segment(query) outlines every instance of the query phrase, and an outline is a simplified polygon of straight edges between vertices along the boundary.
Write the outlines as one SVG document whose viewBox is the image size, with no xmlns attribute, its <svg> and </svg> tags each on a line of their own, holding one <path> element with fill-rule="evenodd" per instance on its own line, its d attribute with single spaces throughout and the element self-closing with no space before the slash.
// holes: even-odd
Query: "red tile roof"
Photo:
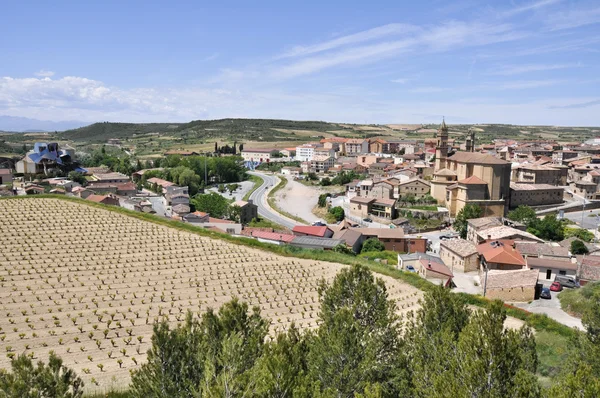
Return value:
<svg viewBox="0 0 600 398">
<path fill-rule="evenodd" d="M 480 244 L 477 248 L 478 252 L 484 257 L 487 262 L 491 263 L 506 264 L 524 266 L 526 265 L 525 260 L 519 251 L 512 246 L 513 241 L 502 240 L 500 241 L 490 241 Z"/>
<path fill-rule="evenodd" d="M 485 181 L 476 176 L 472 176 L 458 181 L 459 184 L 483 185 L 487 184 Z"/>
<path fill-rule="evenodd" d="M 420 262 L 422 266 L 426 269 L 449 277 L 453 277 L 453 274 L 451 270 L 444 264 L 426 259 L 421 259 Z"/>
<path fill-rule="evenodd" d="M 296 226 L 293 228 L 293 232 L 308 235 L 322 237 L 324 237 L 326 233 L 328 228 L 325 226 Z"/>
<path fill-rule="evenodd" d="M 220 219 L 211 217 L 209 217 L 209 223 L 223 223 L 234 224 L 234 222 L 229 220 Z"/>
<path fill-rule="evenodd" d="M 279 241 L 288 243 L 292 241 L 296 236 L 288 234 L 284 234 L 275 232 L 257 231 L 252 231 L 251 234 L 252 237 L 276 241 Z"/>
</svg>

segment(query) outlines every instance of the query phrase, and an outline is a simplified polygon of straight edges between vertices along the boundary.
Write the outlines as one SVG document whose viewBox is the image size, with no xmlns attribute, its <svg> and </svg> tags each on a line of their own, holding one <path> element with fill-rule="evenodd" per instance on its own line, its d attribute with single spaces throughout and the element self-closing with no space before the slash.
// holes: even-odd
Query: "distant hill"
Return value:
<svg viewBox="0 0 600 398">
<path fill-rule="evenodd" d="M 78 128 L 64 131 L 58 134 L 63 139 L 77 141 L 104 142 L 111 138 L 131 138 L 135 136 L 153 133 L 163 134 L 178 128 L 181 124 L 171 123 L 150 123 L 146 124 L 126 123 L 102 122 Z"/>
<path fill-rule="evenodd" d="M 57 121 L 59 122 L 34 119 L 22 117 L 6 116 L 0 115 L 0 131 L 15 132 L 50 132 L 67 130 L 83 126 L 89 123 L 78 121 Z"/>
</svg>

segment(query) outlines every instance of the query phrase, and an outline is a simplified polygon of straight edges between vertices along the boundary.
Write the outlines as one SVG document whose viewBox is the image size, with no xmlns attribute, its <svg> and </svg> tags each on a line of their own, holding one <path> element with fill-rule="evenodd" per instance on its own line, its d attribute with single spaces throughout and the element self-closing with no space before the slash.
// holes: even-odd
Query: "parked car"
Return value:
<svg viewBox="0 0 600 398">
<path fill-rule="evenodd" d="M 406 268 L 408 272 L 412 272 L 416 273 L 416 269 L 411 265 L 407 265 L 407 267 Z"/>
<path fill-rule="evenodd" d="M 563 290 L 563 289 L 562 285 L 558 282 L 557 283 L 556 281 L 551 284 L 550 289 L 552 291 L 559 292 Z"/>
<path fill-rule="evenodd" d="M 541 292 L 540 297 L 544 299 L 551 299 L 551 293 L 549 288 L 544 287 Z"/>
<path fill-rule="evenodd" d="M 569 276 L 563 275 L 556 275 L 554 282 L 558 282 L 560 283 L 562 287 L 571 288 L 579 288 L 580 284 L 577 282 L 575 278 Z"/>
<path fill-rule="evenodd" d="M 444 234 L 446 235 L 442 235 L 438 238 L 441 240 L 445 240 L 455 238 L 459 236 L 455 234 Z"/>
<path fill-rule="evenodd" d="M 363 221 L 366 222 L 371 223 L 372 221 L 372 219 L 368 218 L 364 218 Z"/>
</svg>

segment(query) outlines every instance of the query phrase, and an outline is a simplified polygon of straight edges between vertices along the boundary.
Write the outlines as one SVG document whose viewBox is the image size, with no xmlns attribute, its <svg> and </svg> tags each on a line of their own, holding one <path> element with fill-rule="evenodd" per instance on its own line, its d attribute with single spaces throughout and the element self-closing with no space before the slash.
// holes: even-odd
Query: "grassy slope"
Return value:
<svg viewBox="0 0 600 398">
<path fill-rule="evenodd" d="M 563 310 L 575 316 L 580 317 L 589 309 L 591 297 L 595 294 L 600 294 L 600 281 L 595 283 L 590 283 L 579 289 L 564 289 L 559 295 L 561 306 Z"/>
<path fill-rule="evenodd" d="M 245 194 L 243 198 L 244 201 L 248 201 L 250 198 L 251 194 L 259 188 L 263 181 L 261 178 L 253 175 L 249 175 L 248 181 L 250 181 L 254 184 L 252 189 Z"/>
<path fill-rule="evenodd" d="M 355 257 L 329 251 L 322 251 L 299 249 L 288 246 L 282 246 L 265 243 L 249 238 L 238 238 L 222 233 L 211 231 L 178 221 L 164 218 L 150 214 L 135 212 L 123 208 L 95 203 L 77 198 L 58 195 L 39 195 L 35 198 L 51 198 L 75 202 L 123 214 L 135 218 L 213 238 L 226 240 L 232 243 L 256 248 L 272 252 L 279 255 L 334 262 L 348 265 L 359 264 L 366 266 L 374 272 L 392 277 L 403 281 L 424 291 L 429 289 L 434 285 L 415 274 L 403 272 L 392 267 L 376 263 L 359 257 Z M 560 366 L 566 355 L 566 349 L 569 339 L 576 336 L 578 332 L 549 318 L 545 315 L 531 313 L 509 305 L 505 305 L 508 315 L 523 320 L 536 331 L 537 348 L 539 360 L 539 372 L 541 376 L 555 376 L 560 370 Z M 457 293 L 466 302 L 486 309 L 490 301 L 483 297 L 462 293 Z M 32 197 L 5 197 L 0 200 L 19 200 Z"/>
</svg>

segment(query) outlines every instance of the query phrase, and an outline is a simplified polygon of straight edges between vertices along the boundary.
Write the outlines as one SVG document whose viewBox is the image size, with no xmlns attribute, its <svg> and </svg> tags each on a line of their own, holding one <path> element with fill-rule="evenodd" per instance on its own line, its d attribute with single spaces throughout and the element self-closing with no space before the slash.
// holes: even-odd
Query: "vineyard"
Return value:
<svg viewBox="0 0 600 398">
<path fill-rule="evenodd" d="M 331 281 L 342 265 L 287 257 L 163 226 L 81 203 L 51 199 L 32 199 L 0 200 L 0 341 L 0 368 L 7 368 L 15 355 L 23 353 L 34 359 L 46 360 L 51 349 L 80 374 L 89 390 L 125 386 L 129 381 L 129 371 L 144 363 L 155 319 L 167 317 L 173 324 L 183 320 L 188 309 L 199 315 L 209 308 L 217 308 L 234 297 L 260 307 L 263 314 L 271 320 L 271 332 L 287 329 L 292 322 L 303 329 L 316 327 L 319 308 L 317 285 L 322 278 Z M 387 284 L 390 297 L 395 300 L 401 314 L 414 309 L 421 294 L 416 288 L 388 277 L 382 277 Z"/>
</svg>

